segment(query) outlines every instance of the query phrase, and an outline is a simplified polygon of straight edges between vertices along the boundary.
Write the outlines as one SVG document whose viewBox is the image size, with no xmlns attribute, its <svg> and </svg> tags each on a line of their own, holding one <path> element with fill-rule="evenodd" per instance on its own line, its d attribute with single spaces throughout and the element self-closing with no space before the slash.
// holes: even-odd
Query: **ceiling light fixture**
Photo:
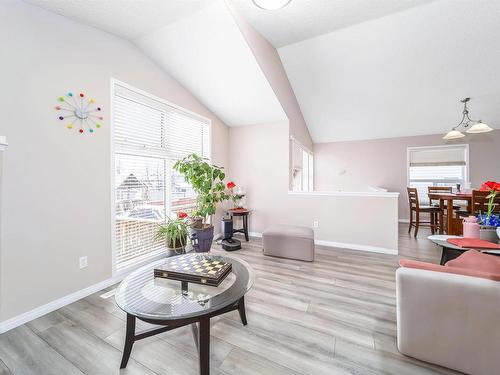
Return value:
<svg viewBox="0 0 500 375">
<path fill-rule="evenodd" d="M 275 10 L 283 8 L 291 2 L 291 0 L 252 0 L 255 5 L 260 8 L 266 10 Z"/>
<path fill-rule="evenodd" d="M 466 136 L 456 128 L 462 126 L 468 134 L 473 134 L 489 132 L 493 130 L 491 127 L 484 123 L 480 120 L 472 120 L 469 116 L 469 111 L 467 106 L 467 102 L 469 102 L 471 98 L 465 98 L 460 102 L 464 103 L 464 108 L 462 112 L 462 118 L 459 124 L 452 128 L 442 139 L 448 140 L 461 138 Z"/>
</svg>

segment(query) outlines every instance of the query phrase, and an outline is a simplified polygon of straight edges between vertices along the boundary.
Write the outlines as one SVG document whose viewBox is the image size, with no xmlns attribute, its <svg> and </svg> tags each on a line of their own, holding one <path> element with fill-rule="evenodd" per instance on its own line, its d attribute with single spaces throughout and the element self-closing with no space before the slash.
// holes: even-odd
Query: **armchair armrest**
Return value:
<svg viewBox="0 0 500 375">
<path fill-rule="evenodd" d="M 396 271 L 398 339 L 398 349 L 404 354 L 429 362 L 471 374 L 496 374 L 500 366 L 500 282 L 467 276 L 402 267 Z"/>
</svg>

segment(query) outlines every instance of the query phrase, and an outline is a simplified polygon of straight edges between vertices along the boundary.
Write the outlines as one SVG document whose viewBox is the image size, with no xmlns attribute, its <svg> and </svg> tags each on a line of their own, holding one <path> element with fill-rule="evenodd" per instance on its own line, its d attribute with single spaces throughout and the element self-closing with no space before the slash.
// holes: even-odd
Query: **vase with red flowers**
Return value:
<svg viewBox="0 0 500 375">
<path fill-rule="evenodd" d="M 496 214 L 494 213 L 496 205 L 499 205 L 496 198 L 500 193 L 500 182 L 488 181 L 483 183 L 480 189 L 482 191 L 490 192 L 487 197 L 488 201 L 487 212 L 485 213 L 480 212 L 477 216 L 481 225 L 481 238 L 488 241 L 495 242 L 500 235 L 500 214 Z"/>
<path fill-rule="evenodd" d="M 232 181 L 229 181 L 226 186 L 228 190 L 228 195 L 233 203 L 233 208 L 244 208 L 245 202 L 245 195 L 244 191 L 242 187 L 238 186 Z"/>
</svg>

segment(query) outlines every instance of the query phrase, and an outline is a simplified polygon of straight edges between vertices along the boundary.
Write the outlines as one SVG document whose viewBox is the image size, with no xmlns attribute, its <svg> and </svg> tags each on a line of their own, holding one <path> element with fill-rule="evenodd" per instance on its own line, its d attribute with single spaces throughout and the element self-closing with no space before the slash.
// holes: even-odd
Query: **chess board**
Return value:
<svg viewBox="0 0 500 375">
<path fill-rule="evenodd" d="M 224 261 L 223 257 L 203 254 L 186 254 L 169 258 L 160 266 L 154 269 L 154 276 L 164 278 L 193 283 L 203 284 L 213 286 L 218 286 L 230 272 L 232 268 L 231 264 Z"/>
</svg>

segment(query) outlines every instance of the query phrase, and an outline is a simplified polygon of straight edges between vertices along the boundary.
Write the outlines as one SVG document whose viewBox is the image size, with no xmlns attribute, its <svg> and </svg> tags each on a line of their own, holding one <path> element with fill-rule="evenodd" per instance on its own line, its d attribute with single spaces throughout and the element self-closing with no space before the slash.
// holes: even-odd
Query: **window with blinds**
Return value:
<svg viewBox="0 0 500 375">
<path fill-rule="evenodd" d="M 158 226 L 165 222 L 168 217 L 175 217 L 178 211 L 189 211 L 194 207 L 196 198 L 191 186 L 184 181 L 184 177 L 172 169 L 174 163 L 181 158 L 193 152 L 208 160 L 210 155 L 210 121 L 124 84 L 114 82 L 113 105 L 114 180 L 115 230 L 115 250 L 116 268 L 119 270 L 160 253 L 165 249 L 165 241 L 155 241 L 154 236 Z"/>
<path fill-rule="evenodd" d="M 292 138 L 291 141 L 292 163 L 292 191 L 313 191 L 313 172 L 314 168 L 313 163 L 313 154 L 304 146 L 296 140 Z"/>
<path fill-rule="evenodd" d="M 456 183 L 463 185 L 468 182 L 468 145 L 455 145 L 451 146 L 443 146 L 421 147 L 408 148 L 408 182 L 409 186 L 417 188 L 420 201 L 424 204 L 428 203 L 427 190 L 427 186 L 449 186 L 456 187 Z"/>
</svg>

